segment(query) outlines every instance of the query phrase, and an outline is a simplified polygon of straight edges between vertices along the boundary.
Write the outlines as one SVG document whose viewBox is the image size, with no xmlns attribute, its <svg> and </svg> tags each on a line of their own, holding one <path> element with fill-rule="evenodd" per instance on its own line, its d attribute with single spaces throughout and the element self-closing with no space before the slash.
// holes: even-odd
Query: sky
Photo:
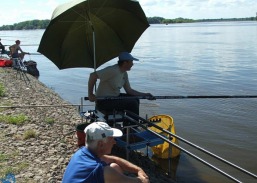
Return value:
<svg viewBox="0 0 257 183">
<path fill-rule="evenodd" d="M 139 0 L 140 3 L 147 17 L 152 17 L 156 16 L 161 17 L 168 19 L 172 19 L 180 17 L 184 18 L 197 19 L 208 19 L 231 18 L 236 18 L 255 17 L 257 12 L 257 0 Z M 47 19 L 51 19 L 52 13 L 56 7 L 61 4 L 70 1 L 68 0 L 5 0 L 1 0 L 0 11 L 0 26 L 5 25 L 10 25 L 24 21 L 37 19 L 42 20 Z"/>
</svg>

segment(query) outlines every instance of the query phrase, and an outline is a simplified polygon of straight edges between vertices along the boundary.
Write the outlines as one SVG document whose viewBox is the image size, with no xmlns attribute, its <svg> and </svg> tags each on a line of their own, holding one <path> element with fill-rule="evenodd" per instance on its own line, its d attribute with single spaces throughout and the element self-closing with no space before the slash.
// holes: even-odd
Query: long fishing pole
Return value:
<svg viewBox="0 0 257 183">
<path fill-rule="evenodd" d="M 26 45 L 20 45 L 21 47 L 24 46 L 39 46 L 39 44 L 30 44 Z M 4 46 L 11 46 L 13 45 L 8 45 L 4 44 Z"/>
<path fill-rule="evenodd" d="M 64 104 L 60 105 L 24 105 L 8 106 L 0 106 L 0 108 L 34 108 L 47 107 L 45 108 L 50 107 L 68 107 L 72 106 L 77 107 L 81 106 L 81 104 Z M 85 106 L 93 106 L 91 105 L 82 105 Z"/>
<path fill-rule="evenodd" d="M 43 55 L 40 53 L 29 53 L 29 55 Z"/>
<path fill-rule="evenodd" d="M 157 99 L 210 99 L 227 98 L 257 98 L 257 95 L 205 95 L 207 96 L 201 95 L 193 95 L 191 96 L 126 96 L 108 97 L 97 97 L 97 100 L 113 100 L 130 99 L 148 99 L 152 100 Z M 84 97 L 84 100 L 89 100 L 89 98 L 88 97 Z"/>
<path fill-rule="evenodd" d="M 129 111 L 126 111 L 124 112 L 134 117 L 139 119 L 145 123 L 147 123 L 151 126 L 153 126 L 158 129 L 174 137 L 175 137 L 180 140 L 193 147 L 197 148 L 197 149 L 202 151 L 202 152 L 206 153 L 211 156 L 216 158 L 225 163 L 226 163 L 231 166 L 255 178 L 257 178 L 257 175 L 253 174 L 253 173 L 246 170 L 242 168 L 237 165 L 236 165 L 229 161 L 224 159 L 217 155 L 191 142 L 175 134 L 174 134 L 167 130 L 162 128 L 155 124 Z"/>
<path fill-rule="evenodd" d="M 136 120 L 132 118 L 131 117 L 126 115 L 126 111 L 124 117 L 138 125 L 144 129 L 148 131 L 149 131 L 165 141 L 169 143 L 186 153 L 196 159 L 208 166 L 217 171 L 223 175 L 224 175 L 232 180 L 236 182 L 241 183 L 241 181 L 235 178 L 227 173 L 223 171 L 211 164 L 206 161 L 195 155 L 189 151 L 178 145 L 169 140 L 163 136 L 154 131 L 153 131 L 149 129 L 145 126 Z"/>
<path fill-rule="evenodd" d="M 28 52 L 29 54 L 27 55 L 43 55 L 40 53 L 32 53 Z"/>
</svg>

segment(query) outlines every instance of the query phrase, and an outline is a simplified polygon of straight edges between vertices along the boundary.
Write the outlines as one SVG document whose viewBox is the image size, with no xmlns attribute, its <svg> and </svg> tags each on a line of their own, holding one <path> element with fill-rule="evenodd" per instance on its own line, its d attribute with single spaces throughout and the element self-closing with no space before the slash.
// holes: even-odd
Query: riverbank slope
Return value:
<svg viewBox="0 0 257 183">
<path fill-rule="evenodd" d="M 0 178 L 4 178 L 5 174 L 10 173 L 15 176 L 16 182 L 23 183 L 30 183 L 61 182 L 62 176 L 71 156 L 77 149 L 77 137 L 75 131 L 76 127 L 81 121 L 77 108 L 72 106 L 52 90 L 47 87 L 31 75 L 27 75 L 30 81 L 27 85 L 17 72 L 10 68 L 0 68 L 0 85 L 2 85 L 5 91 L 5 95 L 1 97 L 0 104 Z M 130 156 L 130 160 L 143 168 L 149 176 L 151 182 L 173 182 L 165 173 L 161 172 L 155 164 L 146 157 L 142 156 L 137 152 Z M 124 152 L 121 156 L 125 157 Z"/>
</svg>

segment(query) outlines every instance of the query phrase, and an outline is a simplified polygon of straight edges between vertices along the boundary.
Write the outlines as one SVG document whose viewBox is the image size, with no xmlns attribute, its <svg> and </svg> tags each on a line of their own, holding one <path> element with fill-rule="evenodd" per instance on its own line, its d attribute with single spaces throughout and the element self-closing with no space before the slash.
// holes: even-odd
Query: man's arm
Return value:
<svg viewBox="0 0 257 183">
<path fill-rule="evenodd" d="M 13 46 L 9 46 L 9 50 L 12 55 L 12 52 Z"/>
<path fill-rule="evenodd" d="M 20 50 L 21 53 L 24 53 L 20 46 L 19 45 L 17 49 Z"/>
<path fill-rule="evenodd" d="M 127 171 L 133 173 L 138 173 L 138 171 L 142 170 L 141 168 L 122 158 L 115 156 L 107 155 L 105 155 L 100 158 L 107 163 L 107 164 L 114 163 L 118 164 L 121 168 L 123 171 Z"/>
<path fill-rule="evenodd" d="M 119 182 L 126 183 L 149 183 L 149 181 L 148 177 L 130 177 L 120 173 L 113 168 L 109 166 L 105 166 L 104 169 L 104 179 L 105 183 L 121 183 Z"/>
<path fill-rule="evenodd" d="M 150 93 L 138 92 L 140 91 L 135 90 L 130 87 L 130 84 L 125 84 L 124 86 L 124 90 L 125 90 L 127 94 L 135 96 L 147 96 L 152 97 L 154 96 Z"/>
<path fill-rule="evenodd" d="M 94 72 L 95 73 L 91 73 L 89 77 L 88 84 L 88 96 L 90 101 L 93 102 L 96 100 L 96 96 L 94 94 L 94 87 L 98 78 L 97 74 Z"/>
<path fill-rule="evenodd" d="M 135 165 L 124 159 L 114 156 L 105 155 L 101 157 L 102 160 L 109 164 L 112 163 L 116 163 L 123 171 L 123 172 L 127 171 L 128 172 L 137 174 L 138 176 L 136 180 L 138 181 L 141 180 L 147 180 L 149 181 L 148 177 L 144 171 L 139 167 Z M 140 182 L 144 182 L 146 181 L 142 181 Z"/>
</svg>

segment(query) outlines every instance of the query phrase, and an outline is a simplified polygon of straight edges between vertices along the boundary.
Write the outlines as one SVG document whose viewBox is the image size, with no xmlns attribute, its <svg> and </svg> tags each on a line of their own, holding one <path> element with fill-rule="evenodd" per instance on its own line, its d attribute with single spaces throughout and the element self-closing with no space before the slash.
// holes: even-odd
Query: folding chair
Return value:
<svg viewBox="0 0 257 183">
<path fill-rule="evenodd" d="M 27 70 L 26 66 L 25 66 L 20 58 L 12 58 L 13 64 L 13 68 L 17 71 L 16 74 L 16 78 L 17 78 L 19 74 L 21 80 L 25 80 L 24 81 L 27 85 L 30 81 L 27 75 L 25 74 L 27 74 Z"/>
</svg>

